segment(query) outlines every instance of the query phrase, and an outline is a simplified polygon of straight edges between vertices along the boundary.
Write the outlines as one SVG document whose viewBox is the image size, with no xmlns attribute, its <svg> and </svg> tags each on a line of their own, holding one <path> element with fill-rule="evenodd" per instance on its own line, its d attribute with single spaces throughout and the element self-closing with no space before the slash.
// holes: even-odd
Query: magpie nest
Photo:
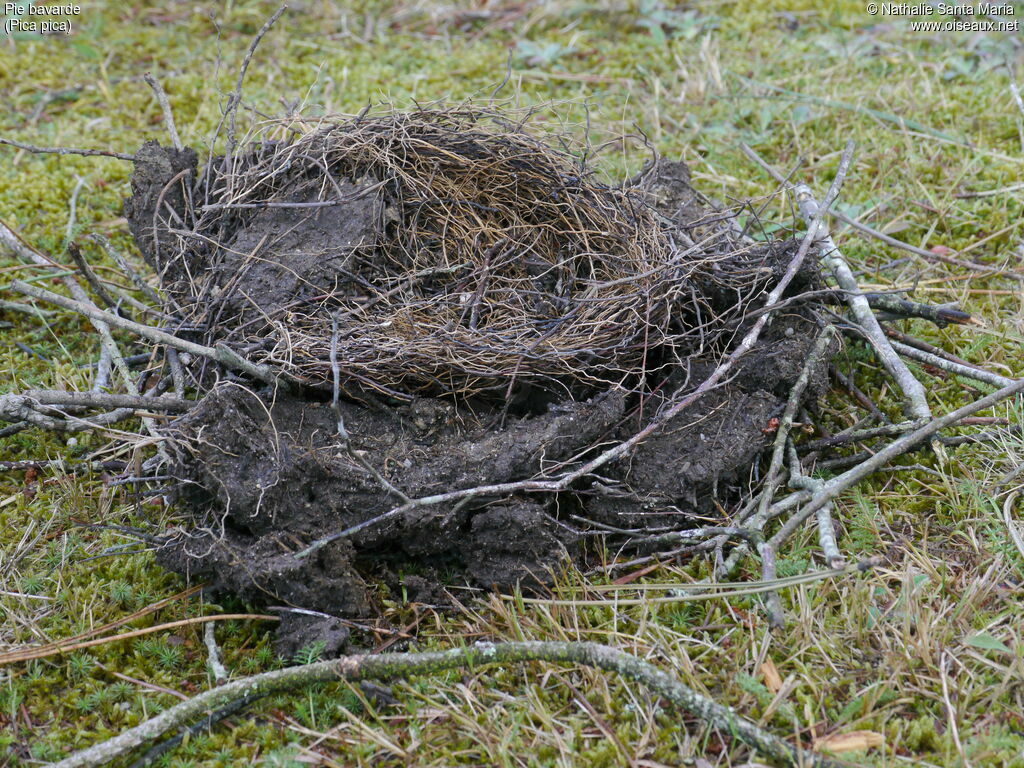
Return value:
<svg viewBox="0 0 1024 768">
<path fill-rule="evenodd" d="M 547 583 L 564 558 L 584 559 L 597 532 L 624 550 L 650 550 L 652 535 L 717 521 L 750 485 L 761 451 L 818 334 L 817 304 L 805 295 L 820 285 L 815 266 L 807 265 L 789 286 L 786 304 L 725 383 L 696 401 L 623 459 L 557 493 L 485 493 L 450 504 L 411 506 L 403 515 L 384 515 L 402 502 L 459 489 L 557 476 L 643 428 L 655 414 L 701 383 L 748 329 L 795 253 L 794 241 L 754 242 L 739 229 L 734 212 L 717 210 L 694 190 L 685 164 L 656 160 L 621 185 L 601 184 L 573 144 L 539 140 L 502 113 L 465 109 L 373 113 L 338 122 L 271 121 L 223 156 L 208 156 L 201 171 L 196 153 L 148 144 L 137 153 L 126 215 L 143 256 L 159 275 L 167 330 L 211 347 L 228 348 L 288 386 L 271 388 L 205 358 L 182 361 L 203 401 L 171 426 L 172 471 L 182 480 L 179 501 L 188 521 L 159 553 L 164 564 L 245 597 L 308 611 L 288 614 L 286 649 L 325 636 L 305 624 L 375 613 L 383 583 L 423 602 L 444 602 L 440 585 L 454 581 L 502 589 Z M 294 557 L 310 543 L 361 525 L 307 557 Z M 332 624 L 329 646 L 343 646 L 348 624 Z M 812 402 L 825 385 L 819 369 L 805 395 Z"/>
</svg>

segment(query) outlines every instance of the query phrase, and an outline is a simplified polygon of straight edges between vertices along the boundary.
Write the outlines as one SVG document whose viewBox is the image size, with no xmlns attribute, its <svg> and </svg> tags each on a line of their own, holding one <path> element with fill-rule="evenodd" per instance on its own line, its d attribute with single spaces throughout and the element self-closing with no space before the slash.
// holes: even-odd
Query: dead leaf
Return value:
<svg viewBox="0 0 1024 768">
<path fill-rule="evenodd" d="M 876 732 L 860 730 L 841 734 L 834 734 L 814 741 L 813 750 L 817 752 L 828 751 L 837 754 L 855 751 L 864 751 L 874 747 L 881 747 L 884 743 L 884 736 Z"/>
<path fill-rule="evenodd" d="M 764 678 L 764 682 L 766 686 L 773 694 L 778 693 L 782 686 L 782 679 L 773 661 L 769 658 L 760 666 L 760 670 Z"/>
</svg>

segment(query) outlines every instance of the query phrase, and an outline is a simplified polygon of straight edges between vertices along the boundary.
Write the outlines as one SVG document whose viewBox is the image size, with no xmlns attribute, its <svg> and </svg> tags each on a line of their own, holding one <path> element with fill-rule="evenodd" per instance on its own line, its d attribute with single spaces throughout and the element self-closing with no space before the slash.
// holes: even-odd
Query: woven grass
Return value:
<svg viewBox="0 0 1024 768">
<path fill-rule="evenodd" d="M 572 153 L 538 139 L 494 112 L 460 109 L 385 113 L 326 123 L 269 122 L 234 154 L 215 160 L 197 186 L 207 202 L 194 213 L 204 255 L 198 258 L 194 236 L 161 244 L 188 267 L 187 316 L 254 360 L 277 367 L 315 387 L 330 384 L 335 358 L 344 382 L 399 395 L 492 392 L 508 395 L 521 383 L 565 388 L 625 383 L 652 364 L 651 350 L 684 349 L 692 338 L 706 334 L 680 315 L 695 315 L 693 279 L 740 245 L 719 242 L 717 249 L 680 244 L 640 193 L 598 183 L 585 163 Z M 263 211 L 290 206 L 310 218 L 333 206 L 364 205 L 369 197 L 379 202 L 371 240 L 355 245 L 343 255 L 322 253 L 323 260 L 337 265 L 330 282 L 309 282 L 287 302 L 266 303 L 246 297 L 245 276 L 256 264 L 288 260 L 263 240 L 252 253 L 230 253 L 231 238 L 253 224 Z"/>
</svg>

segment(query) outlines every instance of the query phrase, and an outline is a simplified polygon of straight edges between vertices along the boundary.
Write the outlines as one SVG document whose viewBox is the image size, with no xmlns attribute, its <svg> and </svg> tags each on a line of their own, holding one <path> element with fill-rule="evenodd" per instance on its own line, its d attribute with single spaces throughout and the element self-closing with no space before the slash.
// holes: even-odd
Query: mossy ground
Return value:
<svg viewBox="0 0 1024 768">
<path fill-rule="evenodd" d="M 957 195 L 1015 185 L 1024 176 L 1024 118 L 1011 97 L 1010 72 L 1024 79 L 1020 34 L 931 34 L 911 31 L 907 19 L 866 15 L 862 3 L 698 2 L 682 7 L 645 0 L 608 5 L 573 2 L 340 4 L 309 0 L 293 7 L 264 40 L 245 81 L 247 101 L 266 113 L 357 111 L 368 103 L 488 98 L 513 64 L 501 95 L 520 105 L 561 102 L 535 118 L 581 133 L 589 120 L 594 145 L 624 134 L 645 135 L 663 155 L 688 160 L 700 188 L 721 201 L 763 198 L 773 187 L 738 151 L 743 140 L 776 165 L 825 190 L 848 138 L 859 146 L 839 207 L 922 247 L 945 246 L 992 264 L 1022 260 L 1021 189 L 972 198 Z M 858 765 L 1024 766 L 1023 561 L 1010 543 L 992 483 L 1024 459 L 1020 441 L 957 449 L 944 465 L 923 453 L 842 498 L 843 547 L 852 557 L 885 554 L 886 566 L 860 578 L 791 590 L 783 596 L 790 624 L 773 634 L 754 599 L 612 609 L 525 605 L 467 594 L 465 615 L 452 617 L 395 605 L 396 625 L 419 619 L 417 648 L 445 647 L 467 639 L 584 639 L 607 642 L 652 658 L 690 684 L 790 738 L 868 729 L 885 735 L 885 747 L 848 756 Z M 747 753 L 620 681 L 598 673 L 534 666 L 410 681 L 394 688 L 399 705 L 381 709 L 347 686 L 323 686 L 268 701 L 161 758 L 166 765 L 467 765 L 658 766 L 703 759 L 721 765 L 742 763 Z M 71 36 L 0 39 L 0 135 L 36 144 L 101 147 L 132 153 L 146 139 L 165 139 L 160 109 L 141 76 L 149 70 L 163 80 L 185 141 L 200 147 L 216 125 L 247 45 L 274 7 L 262 2 L 229 2 L 218 7 L 166 2 L 85 3 Z M 104 489 L 101 480 L 47 474 L 0 476 L 0 642 L 7 647 L 65 637 L 121 617 L 184 588 L 145 552 L 88 559 L 125 540 L 79 523 L 172 524 L 173 513 Z M 0 765 L 32 765 L 102 740 L 209 685 L 201 629 L 193 627 L 0 669 Z M 845 233 L 838 240 L 868 286 L 914 289 L 919 301 L 959 302 L 984 324 L 939 330 L 917 320 L 903 329 L 1007 375 L 1024 375 L 1024 311 L 1018 283 L 932 264 Z M 62 255 L 72 189 L 84 177 L 73 237 L 101 231 L 129 249 L 120 209 L 130 168 L 116 160 L 31 155 L 4 148 L 0 155 L 0 216 L 43 250 Z M 63 314 L 40 320 L 9 313 L 1 318 L 3 389 L 86 385 L 99 346 L 86 323 Z M 275 666 L 264 623 L 227 623 L 217 627 L 228 667 L 238 676 Z M 75 446 L 27 431 L 2 443 L 3 459 L 81 456 L 104 445 L 103 436 L 80 437 Z M 873 398 L 896 415 L 896 400 L 869 353 L 852 346 L 840 367 L 855 371 Z M 964 403 L 985 386 L 923 371 L 936 413 Z M 613 142 L 598 159 L 611 178 L 635 170 L 646 156 L 641 144 Z M 817 558 L 816 537 L 810 529 L 784 552 L 779 573 L 802 571 Z M 134 627 L 217 611 L 193 599 L 174 603 Z M 824 406 L 833 427 L 852 423 L 859 413 L 844 391 L 833 391 Z M 667 583 L 707 577 L 705 563 L 650 572 L 644 582 Z M 767 231 L 793 226 L 790 200 L 775 200 L 760 214 Z M 770 659 L 786 682 L 778 698 L 767 688 L 761 669 Z M 587 580 L 570 573 L 561 580 L 568 595 L 590 594 Z M 0 267 L 5 278 L 36 274 L 4 255 Z M 1022 422 L 1021 408 L 1007 405 L 992 414 Z M 48 359 L 28 356 L 18 341 Z"/>
</svg>

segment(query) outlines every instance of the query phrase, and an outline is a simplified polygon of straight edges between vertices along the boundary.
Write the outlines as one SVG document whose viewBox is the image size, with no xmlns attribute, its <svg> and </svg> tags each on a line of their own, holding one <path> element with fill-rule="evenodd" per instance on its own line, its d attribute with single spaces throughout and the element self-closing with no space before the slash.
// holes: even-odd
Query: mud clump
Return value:
<svg viewBox="0 0 1024 768">
<path fill-rule="evenodd" d="M 647 531 L 683 530 L 719 517 L 746 486 L 819 332 L 816 304 L 800 296 L 819 285 L 815 266 L 804 267 L 785 294 L 791 300 L 726 380 L 615 460 L 558 484 L 558 480 L 631 437 L 706 379 L 742 336 L 795 253 L 795 242 L 755 243 L 694 190 L 685 164 L 654 162 L 625 188 L 600 185 L 578 161 L 488 113 L 419 111 L 314 126 L 287 143 L 268 139 L 215 158 L 201 171 L 195 154 L 146 145 L 139 153 L 126 214 L 143 256 L 157 271 L 178 330 L 281 375 L 276 387 L 247 378 L 204 359 L 187 361 L 188 374 L 204 397 L 168 430 L 182 526 L 167 538 L 157 557 L 168 568 L 210 581 L 211 588 L 283 611 L 278 643 L 283 654 L 319 639 L 334 653 L 351 641 L 348 621 L 375 616 L 388 596 L 443 605 L 448 585 L 502 590 L 543 588 L 559 570 L 597 552 L 597 533 L 624 550 L 642 546 Z M 824 371 L 815 370 L 804 398 L 811 403 L 824 388 Z"/>
</svg>

